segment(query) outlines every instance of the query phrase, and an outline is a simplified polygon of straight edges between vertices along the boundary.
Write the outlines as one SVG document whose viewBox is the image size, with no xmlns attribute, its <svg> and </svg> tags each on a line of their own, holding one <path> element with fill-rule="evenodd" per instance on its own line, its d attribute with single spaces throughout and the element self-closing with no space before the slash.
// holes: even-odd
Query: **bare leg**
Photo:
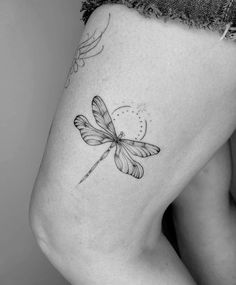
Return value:
<svg viewBox="0 0 236 285">
<path fill-rule="evenodd" d="M 235 208 L 231 201 L 229 192 L 231 180 L 231 161 L 229 145 L 225 144 L 214 156 L 207 164 L 194 178 L 176 200 L 174 210 L 179 246 L 182 257 L 186 265 L 197 281 L 198 284 L 205 285 L 211 285 L 215 284 L 224 285 L 230 285 L 235 284 L 236 256 L 236 237 L 235 214 Z"/>
<path fill-rule="evenodd" d="M 123 6 L 117 5 L 105 5 L 96 10 L 89 20 L 82 38 L 82 42 L 96 30 L 103 31 L 110 14 L 110 23 L 100 42 L 105 48 L 94 57 L 84 59 L 84 63 L 72 77 L 59 106 L 32 198 L 30 215 L 32 226 L 40 246 L 51 261 L 72 284 L 131 284 L 139 285 L 160 284 L 194 284 L 193 280 L 161 232 L 161 221 L 164 210 L 179 194 L 192 178 L 210 158 L 227 140 L 235 128 L 236 118 L 235 78 L 236 66 L 236 46 L 230 43 L 220 42 L 216 35 L 202 31 L 190 30 L 172 23 L 163 23 L 153 19 L 147 19 Z M 127 139 L 139 140 L 138 134 L 144 135 L 144 121 L 149 123 L 143 141 L 158 146 L 161 150 L 160 154 L 144 158 L 138 157 L 128 147 L 131 157 L 127 159 L 127 148 L 121 159 L 121 148 L 119 152 L 120 161 L 114 159 L 112 152 L 94 172 L 80 185 L 79 189 L 75 187 L 86 171 L 107 148 L 106 143 L 100 145 L 107 137 L 82 133 L 73 124 L 74 117 L 80 114 L 85 116 L 91 124 L 102 131 L 112 124 L 103 125 L 92 112 L 91 102 L 96 95 L 101 96 L 111 114 L 117 134 L 123 130 Z M 133 177 L 132 166 L 139 175 L 143 168 L 145 173 L 141 179 Z M 142 163 L 142 167 L 130 158 Z M 81 127 L 84 131 L 88 124 Z"/>
</svg>

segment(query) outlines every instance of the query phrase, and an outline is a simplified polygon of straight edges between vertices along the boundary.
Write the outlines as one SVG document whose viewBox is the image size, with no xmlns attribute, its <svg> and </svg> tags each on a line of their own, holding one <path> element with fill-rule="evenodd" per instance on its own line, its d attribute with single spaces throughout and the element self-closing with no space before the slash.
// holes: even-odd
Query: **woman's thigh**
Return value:
<svg viewBox="0 0 236 285">
<path fill-rule="evenodd" d="M 101 268 L 107 268 L 106 277 L 111 281 L 113 270 L 121 270 L 126 277 L 125 271 L 135 271 L 133 265 L 140 262 L 149 266 L 150 274 L 146 283 L 147 273 L 140 267 L 143 284 L 154 282 L 182 284 L 189 278 L 177 257 L 161 235 L 161 218 L 166 207 L 175 199 L 190 180 L 219 148 L 227 141 L 235 127 L 236 119 L 235 75 L 236 69 L 236 46 L 228 42 L 220 41 L 217 35 L 206 31 L 187 28 L 173 23 L 164 23 L 156 19 L 146 19 L 135 11 L 120 5 L 103 5 L 94 12 L 87 23 L 68 78 L 65 91 L 56 114 L 32 198 L 31 209 L 32 224 L 41 245 L 54 264 L 68 275 L 73 275 L 75 279 L 89 271 L 89 276 L 99 276 Z M 171 266 L 171 271 L 164 276 L 160 273 L 167 263 Z M 137 284 L 137 276 L 131 274 L 134 278 L 123 284 Z M 128 265 L 124 271 L 121 264 Z M 78 271 L 78 265 L 85 270 Z M 104 283 L 102 274 L 98 277 Z"/>
</svg>

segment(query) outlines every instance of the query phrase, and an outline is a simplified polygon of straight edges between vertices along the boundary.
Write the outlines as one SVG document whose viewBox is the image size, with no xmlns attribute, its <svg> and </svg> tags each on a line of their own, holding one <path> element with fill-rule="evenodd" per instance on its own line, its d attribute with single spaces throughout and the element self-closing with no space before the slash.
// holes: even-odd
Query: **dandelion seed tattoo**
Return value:
<svg viewBox="0 0 236 285">
<path fill-rule="evenodd" d="M 85 59 L 88 59 L 94 57 L 102 52 L 104 48 L 104 45 L 103 45 L 99 47 L 99 44 L 101 40 L 103 35 L 107 29 L 109 25 L 110 21 L 110 14 L 109 12 L 108 20 L 107 24 L 104 30 L 98 35 L 96 35 L 97 31 L 96 29 L 91 36 L 87 32 L 87 39 L 80 43 L 80 44 L 76 50 L 75 53 L 71 68 L 70 68 L 66 82 L 65 87 L 66 89 L 70 84 L 71 80 L 71 76 L 75 73 L 77 73 L 79 69 L 85 66 Z"/>
<path fill-rule="evenodd" d="M 105 104 L 101 97 L 95 96 L 92 101 L 92 110 L 94 118 L 96 122 L 101 129 L 97 129 L 93 127 L 85 116 L 81 115 L 77 115 L 74 120 L 74 125 L 80 132 L 82 139 L 89 145 L 93 146 L 100 145 L 106 143 L 111 143 L 108 149 L 104 152 L 100 158 L 92 167 L 84 177 L 80 180 L 79 184 L 89 177 L 89 176 L 102 160 L 104 160 L 108 155 L 112 148 L 116 147 L 114 158 L 115 163 L 117 168 L 122 172 L 126 174 L 130 175 L 138 179 L 142 178 L 144 174 L 144 170 L 142 166 L 139 162 L 135 161 L 132 156 L 137 156 L 142 158 L 158 154 L 160 152 L 160 148 L 158 146 L 140 141 L 132 140 L 128 139 L 124 139 L 124 134 L 122 131 L 118 136 L 113 123 L 111 117 Z"/>
</svg>

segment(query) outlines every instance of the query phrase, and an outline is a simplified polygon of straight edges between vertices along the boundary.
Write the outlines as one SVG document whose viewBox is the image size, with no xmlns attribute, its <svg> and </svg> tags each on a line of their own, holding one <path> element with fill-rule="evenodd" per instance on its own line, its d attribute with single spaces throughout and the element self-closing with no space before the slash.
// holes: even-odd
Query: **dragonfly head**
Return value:
<svg viewBox="0 0 236 285">
<path fill-rule="evenodd" d="M 118 139 L 122 139 L 124 136 L 125 138 L 125 136 L 124 132 L 120 132 L 120 135 L 119 133 Z"/>
</svg>

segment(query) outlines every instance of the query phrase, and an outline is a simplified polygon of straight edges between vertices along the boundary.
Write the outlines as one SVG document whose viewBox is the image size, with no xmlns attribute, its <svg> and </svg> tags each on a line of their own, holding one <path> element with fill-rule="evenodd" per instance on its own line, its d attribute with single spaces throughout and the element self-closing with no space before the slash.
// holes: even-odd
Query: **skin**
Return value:
<svg viewBox="0 0 236 285">
<path fill-rule="evenodd" d="M 56 114 L 40 170 L 31 199 L 30 216 L 31 225 L 40 247 L 57 269 L 73 284 L 107 284 L 111 285 L 152 284 L 172 284 L 191 285 L 196 283 L 161 231 L 162 216 L 167 206 L 176 199 L 193 178 L 228 140 L 236 127 L 236 84 L 234 75 L 236 71 L 235 45 L 222 41 L 214 33 L 191 30 L 173 23 L 163 23 L 154 19 L 146 19 L 136 12 L 119 5 L 104 5 L 96 10 L 90 18 L 81 40 L 82 43 L 95 29 L 102 31 L 106 25 L 109 13 L 111 17 L 110 23 L 101 41 L 105 49 L 97 56 L 87 60 L 84 65 L 71 78 L 69 87 L 65 91 Z M 85 115 L 91 123 L 95 125 L 91 110 L 91 103 L 95 95 L 101 95 L 109 110 L 114 110 L 125 103 L 136 105 L 144 104 L 150 115 L 151 122 L 144 140 L 160 147 L 161 151 L 156 157 L 140 160 L 145 170 L 143 179 L 136 179 L 119 171 L 115 165 L 113 155 L 109 155 L 83 183 L 76 185 L 108 146 L 88 146 L 83 140 L 72 122 L 79 113 Z M 126 127 L 126 136 L 131 133 L 136 124 L 122 118 L 116 125 L 118 135 Z"/>
<path fill-rule="evenodd" d="M 174 216 L 179 246 L 182 259 L 194 277 L 198 284 L 208 285 L 213 284 L 235 284 L 236 280 L 235 270 L 236 268 L 236 228 L 235 223 L 236 219 L 235 210 L 235 204 L 229 190 L 233 191 L 231 181 L 232 168 L 231 165 L 231 155 L 229 143 L 221 147 L 201 171 L 196 175 L 179 196 L 174 203 Z"/>
</svg>

